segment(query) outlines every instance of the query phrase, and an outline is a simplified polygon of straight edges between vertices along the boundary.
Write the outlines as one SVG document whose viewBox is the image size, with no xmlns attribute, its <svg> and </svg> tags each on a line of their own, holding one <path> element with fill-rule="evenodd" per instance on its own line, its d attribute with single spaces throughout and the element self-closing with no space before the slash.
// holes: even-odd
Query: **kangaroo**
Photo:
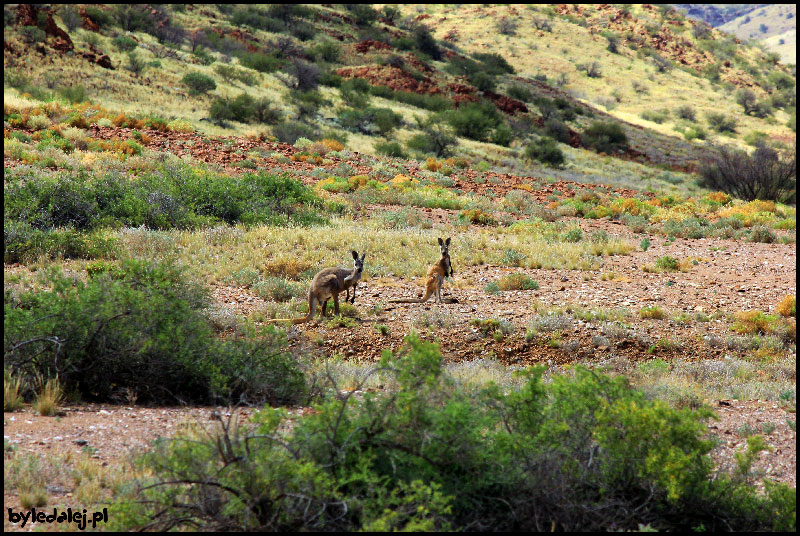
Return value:
<svg viewBox="0 0 800 536">
<path fill-rule="evenodd" d="M 406 299 L 390 300 L 390 303 L 425 303 L 434 293 L 436 298 L 436 303 L 458 303 L 458 299 L 452 298 L 442 300 L 441 295 L 441 288 L 445 278 L 454 274 L 448 250 L 450 242 L 450 237 L 443 241 L 442 238 L 438 238 L 441 254 L 439 261 L 432 265 L 427 273 L 426 288 L 424 296 L 419 299 Z"/>
<path fill-rule="evenodd" d="M 328 301 L 333 297 L 335 314 L 339 315 L 339 293 L 347 291 L 345 302 L 354 303 L 356 287 L 362 275 L 365 253 L 359 258 L 357 251 L 352 251 L 355 267 L 351 270 L 339 267 L 325 268 L 318 272 L 312 280 L 308 296 L 309 304 L 309 311 L 307 316 L 293 319 L 273 319 L 266 323 L 290 322 L 294 324 L 306 323 L 312 319 L 316 311 L 317 306 L 321 305 L 320 319 L 325 316 Z M 351 286 L 353 291 L 351 300 L 350 293 Z"/>
</svg>

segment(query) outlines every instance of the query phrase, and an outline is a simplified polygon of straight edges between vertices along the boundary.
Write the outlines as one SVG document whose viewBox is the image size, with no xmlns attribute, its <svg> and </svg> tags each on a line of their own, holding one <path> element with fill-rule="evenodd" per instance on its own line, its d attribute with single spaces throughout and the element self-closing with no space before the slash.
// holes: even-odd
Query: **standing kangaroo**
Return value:
<svg viewBox="0 0 800 536">
<path fill-rule="evenodd" d="M 451 298 L 442 301 L 441 294 L 441 288 L 445 278 L 454 274 L 448 250 L 449 250 L 450 238 L 448 238 L 444 241 L 440 238 L 438 238 L 441 253 L 441 257 L 438 262 L 431 266 L 427 273 L 426 288 L 424 296 L 419 299 L 404 299 L 390 300 L 390 303 L 425 303 L 434 293 L 436 296 L 436 303 L 458 303 L 457 299 Z"/>
<path fill-rule="evenodd" d="M 305 323 L 312 319 L 316 311 L 317 306 L 321 304 L 320 318 L 324 317 L 328 301 L 333 298 L 334 302 L 335 314 L 339 315 L 339 294 L 344 291 L 348 292 L 344 301 L 354 303 L 356 286 L 362 275 L 365 253 L 359 258 L 357 251 L 352 251 L 354 262 L 353 270 L 337 267 L 324 268 L 316 274 L 311 283 L 308 297 L 309 303 L 309 311 L 307 316 L 293 319 L 273 319 L 266 323 L 289 322 L 296 324 Z M 350 293 L 351 286 L 353 291 L 351 300 Z"/>
</svg>

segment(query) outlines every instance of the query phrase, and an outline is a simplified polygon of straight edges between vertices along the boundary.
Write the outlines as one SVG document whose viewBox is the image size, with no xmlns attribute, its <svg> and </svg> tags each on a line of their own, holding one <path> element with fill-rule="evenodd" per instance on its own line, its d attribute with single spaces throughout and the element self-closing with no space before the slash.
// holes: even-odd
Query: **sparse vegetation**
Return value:
<svg viewBox="0 0 800 536">
<path fill-rule="evenodd" d="M 12 506 L 52 506 L 66 494 L 84 505 L 107 505 L 114 530 L 749 530 L 794 530 L 795 490 L 763 480 L 765 467 L 792 467 L 794 447 L 756 456 L 795 428 L 779 412 L 795 409 L 795 69 L 757 47 L 690 20 L 671 7 L 639 5 L 428 6 L 311 5 L 24 5 L 5 7 L 4 136 L 4 405 L 7 412 L 6 493 Z M 122 420 L 90 411 L 108 429 L 71 454 L 46 455 L 39 423 L 80 418 L 91 401 L 124 406 L 124 415 L 161 414 L 120 432 Z M 308 323 L 263 327 L 267 321 L 306 316 L 310 282 L 322 267 L 351 267 L 351 249 L 367 254 L 356 297 Z M 395 297 L 420 296 L 441 237 L 450 239 L 452 260 L 440 303 L 388 305 Z M 705 426 L 706 401 L 747 402 L 714 430 Z M 135 461 L 107 447 L 157 436 L 173 435 L 145 448 Z M 750 444 L 734 456 L 711 449 L 724 428 Z M 239 424 L 227 406 L 269 406 Z M 772 425 L 744 425 L 751 411 L 764 411 Z M 788 470 L 769 472 L 770 479 L 790 481 Z M 32 435 L 26 447 L 16 445 L 21 433 Z"/>
</svg>

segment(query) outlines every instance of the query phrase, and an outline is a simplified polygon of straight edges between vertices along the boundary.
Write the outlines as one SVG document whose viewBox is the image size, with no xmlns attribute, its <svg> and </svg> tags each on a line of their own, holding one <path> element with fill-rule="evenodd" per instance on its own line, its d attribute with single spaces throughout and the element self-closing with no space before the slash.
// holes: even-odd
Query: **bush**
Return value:
<svg viewBox="0 0 800 536">
<path fill-rule="evenodd" d="M 294 84 L 291 88 L 303 92 L 314 91 L 319 85 L 320 72 L 318 67 L 312 63 L 308 63 L 297 58 L 293 58 L 290 70 L 295 80 Z"/>
<path fill-rule="evenodd" d="M 498 289 L 503 291 L 512 290 L 539 290 L 539 284 L 529 277 L 521 273 L 513 273 L 502 277 L 501 279 L 497 281 Z"/>
<path fill-rule="evenodd" d="M 7 184 L 4 190 L 4 222 L 20 222 L 42 231 L 58 228 L 71 228 L 82 231 L 98 229 L 105 226 L 144 226 L 155 229 L 189 228 L 218 223 L 284 223 L 290 216 L 298 222 L 313 216 L 309 211 L 321 203 L 313 191 L 289 177 L 262 172 L 231 176 L 215 174 L 207 169 L 173 164 L 161 166 L 132 180 L 113 173 L 91 179 L 83 172 L 72 173 L 66 172 L 53 176 L 37 176 L 32 172 L 22 172 L 18 175 L 7 174 Z M 21 238 L 15 241 L 26 245 L 38 237 L 23 238 L 28 231 L 20 228 Z"/>
<path fill-rule="evenodd" d="M 20 32 L 24 41 L 29 44 L 32 44 L 44 42 L 46 38 L 46 33 L 42 30 L 36 26 L 23 26 L 20 30 Z"/>
<path fill-rule="evenodd" d="M 714 130 L 721 133 L 725 132 L 736 133 L 736 120 L 726 116 L 722 113 L 711 112 L 705 115 L 710 127 Z"/>
<path fill-rule="evenodd" d="M 216 82 L 210 77 L 198 72 L 192 72 L 186 74 L 182 79 L 183 83 L 190 88 L 190 93 L 194 95 L 200 95 L 216 89 Z"/>
<path fill-rule="evenodd" d="M 245 67 L 261 72 L 270 73 L 277 71 L 284 65 L 285 61 L 270 55 L 265 54 L 258 52 L 247 52 L 239 55 L 240 64 Z"/>
<path fill-rule="evenodd" d="M 669 111 L 665 109 L 660 110 L 647 110 L 641 113 L 641 117 L 646 120 L 659 124 L 664 123 L 669 117 Z"/>
<path fill-rule="evenodd" d="M 118 251 L 118 240 L 114 237 L 110 237 L 102 232 L 87 233 L 78 231 L 72 228 L 52 229 L 38 229 L 26 222 L 4 220 L 4 263 L 26 263 L 39 261 L 42 257 L 52 259 L 69 259 L 73 258 L 88 259 L 110 257 L 114 256 Z"/>
<path fill-rule="evenodd" d="M 762 225 L 757 225 L 752 228 L 750 234 L 749 238 L 751 242 L 772 243 L 776 242 L 777 238 L 775 234 L 769 227 Z"/>
<path fill-rule="evenodd" d="M 417 24 L 412 31 L 412 35 L 414 39 L 415 45 L 418 50 L 429 56 L 434 60 L 441 60 L 442 56 L 442 52 L 427 26 L 421 24 Z"/>
<path fill-rule="evenodd" d="M 85 88 L 81 85 L 77 85 L 73 86 L 65 87 L 60 90 L 61 96 L 69 102 L 74 104 L 77 103 L 81 103 L 87 101 L 86 92 Z"/>
<path fill-rule="evenodd" d="M 249 26 L 252 28 L 269 32 L 278 33 L 286 30 L 286 23 L 278 18 L 275 18 L 260 8 L 248 7 L 234 9 L 230 20 L 232 24 L 239 26 Z"/>
<path fill-rule="evenodd" d="M 215 72 L 224 80 L 230 83 L 237 81 L 241 82 L 248 86 L 252 86 L 258 83 L 258 78 L 253 72 L 247 69 L 239 69 L 231 65 L 218 64 L 214 66 Z"/>
<path fill-rule="evenodd" d="M 533 99 L 533 94 L 530 89 L 524 86 L 520 85 L 511 85 L 507 90 L 507 94 L 511 97 L 518 100 L 525 102 L 529 102 Z"/>
<path fill-rule="evenodd" d="M 675 409 L 630 388 L 625 377 L 615 378 L 578 366 L 573 373 L 543 382 L 544 366 L 524 371 L 520 389 L 461 386 L 444 373 L 439 348 L 411 333 L 398 357 L 388 352 L 370 375 L 394 389 L 360 394 L 329 381 L 330 396 L 315 404 L 312 412 L 289 423 L 285 410 L 266 409 L 255 416 L 256 430 L 221 426 L 218 433 L 188 441 L 162 441 L 141 461 L 140 473 L 154 476 L 126 496 L 118 496 L 113 509 L 128 515 L 114 516 L 110 530 L 210 529 L 218 527 L 244 531 L 373 531 L 408 530 L 431 531 L 494 530 L 506 532 L 554 530 L 565 531 L 642 530 L 643 526 L 655 530 L 795 530 L 796 492 L 787 486 L 767 483 L 763 495 L 746 475 L 763 444 L 752 441 L 734 473 L 715 475 L 710 454 L 714 444 L 705 438 L 711 410 Z M 486 324 L 502 337 L 503 324 L 491 318 Z"/>
<path fill-rule="evenodd" d="M 491 103 L 487 101 L 464 103 L 456 110 L 446 112 L 444 117 L 447 121 L 454 129 L 457 135 L 480 141 L 485 141 L 488 137 L 490 132 L 502 123 L 503 119 L 496 107 Z"/>
<path fill-rule="evenodd" d="M 376 142 L 374 147 L 377 153 L 386 156 L 400 158 L 407 158 L 407 155 L 403 149 L 402 145 L 400 143 L 392 141 L 388 141 L 384 142 Z"/>
<path fill-rule="evenodd" d="M 682 105 L 676 108 L 675 113 L 678 118 L 683 119 L 690 121 L 696 121 L 696 113 L 695 108 L 690 105 Z"/>
<path fill-rule="evenodd" d="M 143 72 L 147 65 L 147 63 L 139 56 L 135 50 L 128 53 L 128 62 L 126 66 L 127 69 L 137 76 Z"/>
<path fill-rule="evenodd" d="M 569 144 L 572 137 L 569 127 L 562 121 L 554 117 L 551 117 L 545 121 L 545 129 L 549 137 L 550 137 L 561 143 Z"/>
<path fill-rule="evenodd" d="M 249 403 L 253 404 L 297 402 L 303 398 L 305 389 L 303 375 L 285 351 L 286 337 L 274 329 L 263 331 L 258 338 L 238 338 L 220 341 L 201 312 L 207 301 L 200 288 L 186 281 L 179 268 L 168 264 L 152 265 L 139 261 L 125 261 L 117 273 L 100 273 L 85 283 L 77 283 L 55 271 L 46 274 L 45 285 L 50 291 L 30 291 L 20 295 L 17 302 L 5 302 L 4 317 L 5 337 L 4 342 L 5 362 L 18 376 L 30 381 L 36 376 L 57 377 L 66 389 L 80 394 L 85 401 L 120 401 L 132 392 L 144 403 Z"/>
<path fill-rule="evenodd" d="M 551 165 L 555 167 L 560 167 L 565 162 L 565 158 L 564 154 L 559 147 L 556 141 L 548 137 L 541 137 L 536 141 L 531 143 L 526 147 L 525 152 L 526 157 L 537 160 L 543 163 Z"/>
<path fill-rule="evenodd" d="M 316 129 L 308 125 L 302 123 L 291 121 L 285 121 L 274 126 L 272 130 L 273 133 L 279 141 L 283 143 L 294 144 L 297 140 L 297 139 L 302 137 L 310 139 L 316 139 L 318 136 Z"/>
<path fill-rule="evenodd" d="M 433 111 L 443 111 L 453 108 L 453 101 L 445 96 L 435 95 L 427 95 L 404 91 L 396 91 L 384 86 L 371 86 L 370 91 L 373 95 L 396 101 L 402 102 L 409 105 Z"/>
<path fill-rule="evenodd" d="M 438 157 L 444 157 L 450 155 L 454 146 L 457 144 L 457 139 L 451 130 L 447 126 L 443 125 L 434 117 L 428 117 L 425 121 L 418 119 L 419 126 L 423 132 L 414 136 L 408 140 L 407 146 L 412 150 L 427 154 L 432 153 Z"/>
<path fill-rule="evenodd" d="M 123 35 L 119 35 L 112 40 L 115 47 L 122 52 L 129 52 L 133 50 L 138 46 L 138 42 L 134 39 L 130 37 Z"/>
<path fill-rule="evenodd" d="M 80 14 L 76 8 L 70 5 L 66 5 L 60 9 L 59 14 L 67 29 L 70 33 L 76 30 L 80 26 L 82 22 Z"/>
<path fill-rule="evenodd" d="M 402 116 L 394 112 L 388 108 L 376 108 L 373 112 L 373 121 L 378 130 L 378 132 L 381 136 L 388 137 L 394 129 L 400 126 L 402 120 Z"/>
<path fill-rule="evenodd" d="M 782 155 L 775 150 L 764 145 L 760 145 L 750 154 L 740 150 L 722 146 L 714 148 L 701 164 L 700 173 L 700 184 L 709 189 L 722 191 L 744 200 L 750 201 L 756 199 L 792 202 L 796 199 L 796 162 L 794 152 Z"/>
<path fill-rule="evenodd" d="M 628 140 L 624 130 L 619 123 L 611 122 L 595 122 L 584 130 L 582 137 L 584 144 L 595 149 L 600 152 L 609 153 L 616 152 L 627 147 Z"/>
<path fill-rule="evenodd" d="M 777 312 L 782 316 L 787 317 L 796 317 L 796 297 L 792 295 L 787 295 L 779 304 L 777 308 Z"/>
<path fill-rule="evenodd" d="M 504 35 L 512 36 L 515 35 L 519 25 L 517 21 L 508 17 L 504 17 L 497 21 L 496 26 L 498 32 Z"/>
<path fill-rule="evenodd" d="M 249 123 L 254 122 L 268 124 L 274 124 L 278 122 L 281 116 L 280 112 L 272 107 L 271 103 L 268 99 L 264 98 L 256 100 L 248 94 L 243 93 L 233 99 L 223 97 L 218 97 L 213 101 L 209 110 L 209 116 L 212 121 L 219 124 L 223 124 L 229 120 Z"/>
<path fill-rule="evenodd" d="M 107 11 L 97 6 L 88 5 L 84 9 L 87 16 L 102 29 L 110 26 L 113 22 L 112 15 Z"/>
</svg>

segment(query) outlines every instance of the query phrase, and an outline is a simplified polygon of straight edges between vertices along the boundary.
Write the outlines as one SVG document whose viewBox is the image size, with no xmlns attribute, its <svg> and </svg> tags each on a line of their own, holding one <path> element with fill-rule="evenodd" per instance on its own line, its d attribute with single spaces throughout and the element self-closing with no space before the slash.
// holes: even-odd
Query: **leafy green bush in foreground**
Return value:
<svg viewBox="0 0 800 536">
<path fill-rule="evenodd" d="M 309 415 L 286 425 L 287 412 L 268 408 L 256 415 L 257 431 L 226 426 L 217 437 L 162 441 L 140 461 L 148 476 L 127 498 L 118 497 L 109 510 L 116 529 L 287 530 L 565 530 L 636 530 L 642 526 L 663 530 L 795 530 L 796 491 L 767 481 L 766 494 L 759 494 L 750 479 L 750 465 L 764 444 L 752 439 L 747 453 L 738 455 L 739 469 L 732 475 L 712 475 L 711 442 L 703 439 L 710 411 L 677 410 L 629 388 L 624 378 L 612 378 L 578 367 L 573 377 L 557 377 L 549 385 L 542 382 L 542 367 L 525 372 L 527 383 L 518 391 L 506 393 L 494 385 L 477 392 L 456 385 L 443 375 L 439 348 L 410 335 L 404 357 L 385 355 L 376 373 L 383 375 L 388 392 L 343 395 L 334 387 L 330 398 L 315 405 Z"/>
<path fill-rule="evenodd" d="M 144 403 L 209 403 L 213 402 L 288 403 L 300 401 L 305 393 L 304 377 L 288 354 L 284 352 L 285 335 L 271 328 L 255 337 L 254 333 L 223 340 L 218 339 L 202 311 L 207 301 L 203 289 L 185 280 L 180 269 L 170 264 L 152 264 L 126 260 L 118 269 L 110 262 L 90 271 L 91 279 L 83 284 L 55 271 L 46 275 L 42 285 L 49 291 L 36 290 L 23 293 L 14 299 L 6 292 L 4 307 L 4 364 L 28 385 L 34 385 L 37 375 L 47 378 L 57 376 L 67 391 L 79 394 L 82 399 L 103 401 L 124 400 L 132 394 Z"/>
</svg>

